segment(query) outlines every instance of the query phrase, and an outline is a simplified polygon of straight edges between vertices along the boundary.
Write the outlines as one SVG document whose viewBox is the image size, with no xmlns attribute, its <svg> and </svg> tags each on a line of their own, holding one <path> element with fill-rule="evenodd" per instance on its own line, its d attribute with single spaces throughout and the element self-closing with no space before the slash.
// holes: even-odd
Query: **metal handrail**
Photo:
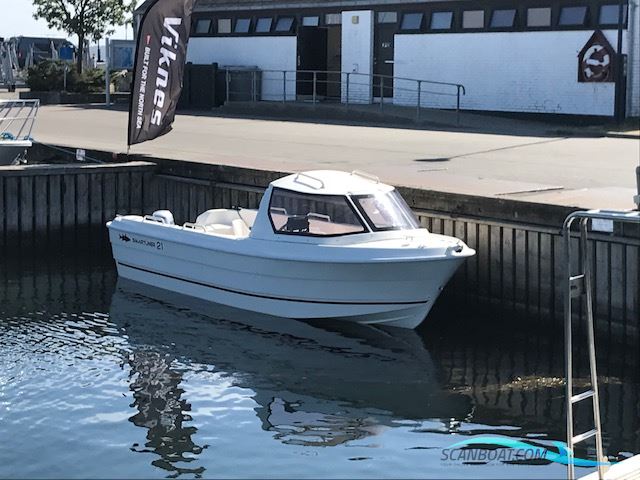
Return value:
<svg viewBox="0 0 640 480">
<path fill-rule="evenodd" d="M 281 76 L 282 87 L 281 100 L 284 104 L 291 99 L 292 95 L 287 87 L 289 83 L 312 84 L 310 95 L 313 105 L 319 102 L 318 84 L 331 85 L 340 85 L 340 102 L 348 108 L 350 104 L 374 103 L 375 98 L 379 98 L 380 111 L 384 111 L 386 89 L 392 89 L 394 96 L 398 93 L 407 92 L 415 92 L 416 119 L 420 120 L 421 110 L 428 108 L 437 108 L 423 106 L 423 101 L 426 95 L 432 95 L 451 96 L 456 98 L 455 108 L 457 122 L 460 123 L 461 97 L 467 94 L 464 84 L 378 74 L 322 70 L 281 70 L 236 68 L 229 66 L 224 68 L 226 83 L 226 101 L 230 103 L 232 94 L 237 92 L 231 92 L 231 77 L 234 72 L 251 73 L 251 100 L 255 102 L 262 99 L 261 93 L 257 92 L 257 75 L 274 74 Z M 370 90 L 369 96 L 353 98 L 353 86 L 363 86 Z M 430 85 L 451 88 L 452 92 L 425 91 L 423 85 Z M 405 82 L 414 83 L 416 88 L 412 89 L 399 84 Z M 360 77 L 365 78 L 366 82 L 353 82 L 352 77 Z M 294 92 L 293 99 L 298 101 L 298 95 Z M 339 78 L 330 81 L 331 76 Z"/>
<path fill-rule="evenodd" d="M 608 220 L 612 222 L 635 223 L 640 224 L 640 211 L 588 210 L 590 211 L 576 211 L 567 216 L 563 224 L 564 255 L 566 280 L 564 292 L 565 367 L 566 384 L 565 398 L 567 449 L 568 454 L 567 473 L 568 480 L 575 480 L 575 470 L 573 462 L 574 454 L 574 445 L 591 437 L 595 437 L 598 476 L 600 480 L 604 479 L 606 459 L 603 452 L 602 433 L 596 360 L 595 337 L 595 329 L 593 316 L 591 267 L 588 255 L 588 224 L 591 219 Z M 573 354 L 572 331 L 572 299 L 576 293 L 585 296 L 591 390 L 575 395 L 573 391 Z M 594 426 L 593 430 L 574 436 L 573 415 L 573 404 L 592 398 Z M 572 263 L 571 254 L 571 226 L 575 220 L 580 220 L 580 241 L 582 273 L 573 277 L 571 267 Z"/>
<path fill-rule="evenodd" d="M 0 100 L 0 136 L 5 136 L 9 135 L 17 140 L 32 138 L 31 135 L 40 105 L 39 100 L 35 99 L 31 100 Z"/>
</svg>

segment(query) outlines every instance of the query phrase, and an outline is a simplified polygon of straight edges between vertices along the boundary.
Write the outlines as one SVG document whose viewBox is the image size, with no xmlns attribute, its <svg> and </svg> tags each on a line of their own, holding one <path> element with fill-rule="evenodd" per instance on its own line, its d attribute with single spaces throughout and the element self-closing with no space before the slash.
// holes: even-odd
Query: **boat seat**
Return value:
<svg viewBox="0 0 640 480">
<path fill-rule="evenodd" d="M 250 236 L 250 230 L 246 223 L 243 219 L 236 219 L 232 221 L 233 233 L 236 237 L 242 238 Z"/>
<path fill-rule="evenodd" d="M 204 212 L 198 216 L 195 223 L 199 225 L 207 226 L 215 224 L 220 224 L 225 226 L 231 228 L 233 220 L 241 218 L 237 210 L 223 209 L 212 209 Z"/>
<path fill-rule="evenodd" d="M 206 232 L 217 234 L 230 235 L 234 235 L 234 231 L 233 226 L 222 224 L 208 224 L 203 226 Z"/>
</svg>

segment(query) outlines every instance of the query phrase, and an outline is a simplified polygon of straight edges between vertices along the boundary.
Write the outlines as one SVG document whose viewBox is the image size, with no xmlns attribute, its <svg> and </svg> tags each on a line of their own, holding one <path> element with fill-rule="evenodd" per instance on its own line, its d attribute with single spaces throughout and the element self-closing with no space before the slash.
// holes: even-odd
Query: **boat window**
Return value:
<svg viewBox="0 0 640 480">
<path fill-rule="evenodd" d="M 336 236 L 366 232 L 362 222 L 345 196 L 335 195 L 318 195 L 306 194 L 280 189 L 274 189 L 271 197 L 269 209 L 269 217 L 275 233 L 308 236 Z"/>
<path fill-rule="evenodd" d="M 415 229 L 420 228 L 420 224 L 404 200 L 396 190 L 387 193 L 383 193 L 372 195 L 363 195 L 353 196 L 354 201 L 370 224 L 375 231 Z"/>
<path fill-rule="evenodd" d="M 303 17 L 302 21 L 302 25 L 304 26 L 315 27 L 319 26 L 319 16 L 311 16 L 307 17 Z"/>
</svg>

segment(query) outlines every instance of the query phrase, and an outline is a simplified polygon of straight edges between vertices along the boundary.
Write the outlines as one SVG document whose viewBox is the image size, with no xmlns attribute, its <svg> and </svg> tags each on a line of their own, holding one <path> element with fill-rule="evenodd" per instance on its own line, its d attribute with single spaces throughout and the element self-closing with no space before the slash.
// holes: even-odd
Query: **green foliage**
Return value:
<svg viewBox="0 0 640 480">
<path fill-rule="evenodd" d="M 28 73 L 27 84 L 31 91 L 64 91 L 64 71 L 66 65 L 67 71 L 67 92 L 87 93 L 94 92 L 104 92 L 104 71 L 97 69 L 88 69 L 79 74 L 68 62 L 62 61 L 44 60 L 29 68 Z"/>
<path fill-rule="evenodd" d="M 126 14 L 134 8 L 135 0 L 32 0 L 35 8 L 34 18 L 45 20 L 50 28 L 63 30 L 70 34 L 78 36 L 78 71 L 82 70 L 82 56 L 85 40 L 96 41 L 114 32 L 112 26 L 123 25 L 126 20 Z"/>
</svg>

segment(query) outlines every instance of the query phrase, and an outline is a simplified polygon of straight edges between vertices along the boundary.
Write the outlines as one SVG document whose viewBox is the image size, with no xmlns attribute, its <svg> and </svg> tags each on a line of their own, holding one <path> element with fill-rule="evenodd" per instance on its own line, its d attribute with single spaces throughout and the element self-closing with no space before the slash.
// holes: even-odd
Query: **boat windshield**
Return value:
<svg viewBox="0 0 640 480">
<path fill-rule="evenodd" d="M 395 189 L 387 193 L 380 193 L 369 195 L 358 195 L 352 196 L 355 203 L 374 231 L 395 230 L 407 230 L 420 228 L 420 224 L 409 207 L 399 193 Z"/>
<path fill-rule="evenodd" d="M 275 188 L 272 194 L 269 207 L 269 217 L 275 233 L 304 236 L 337 236 L 366 232 L 365 227 L 354 209 L 345 196 L 335 195 L 312 195 Z"/>
</svg>

